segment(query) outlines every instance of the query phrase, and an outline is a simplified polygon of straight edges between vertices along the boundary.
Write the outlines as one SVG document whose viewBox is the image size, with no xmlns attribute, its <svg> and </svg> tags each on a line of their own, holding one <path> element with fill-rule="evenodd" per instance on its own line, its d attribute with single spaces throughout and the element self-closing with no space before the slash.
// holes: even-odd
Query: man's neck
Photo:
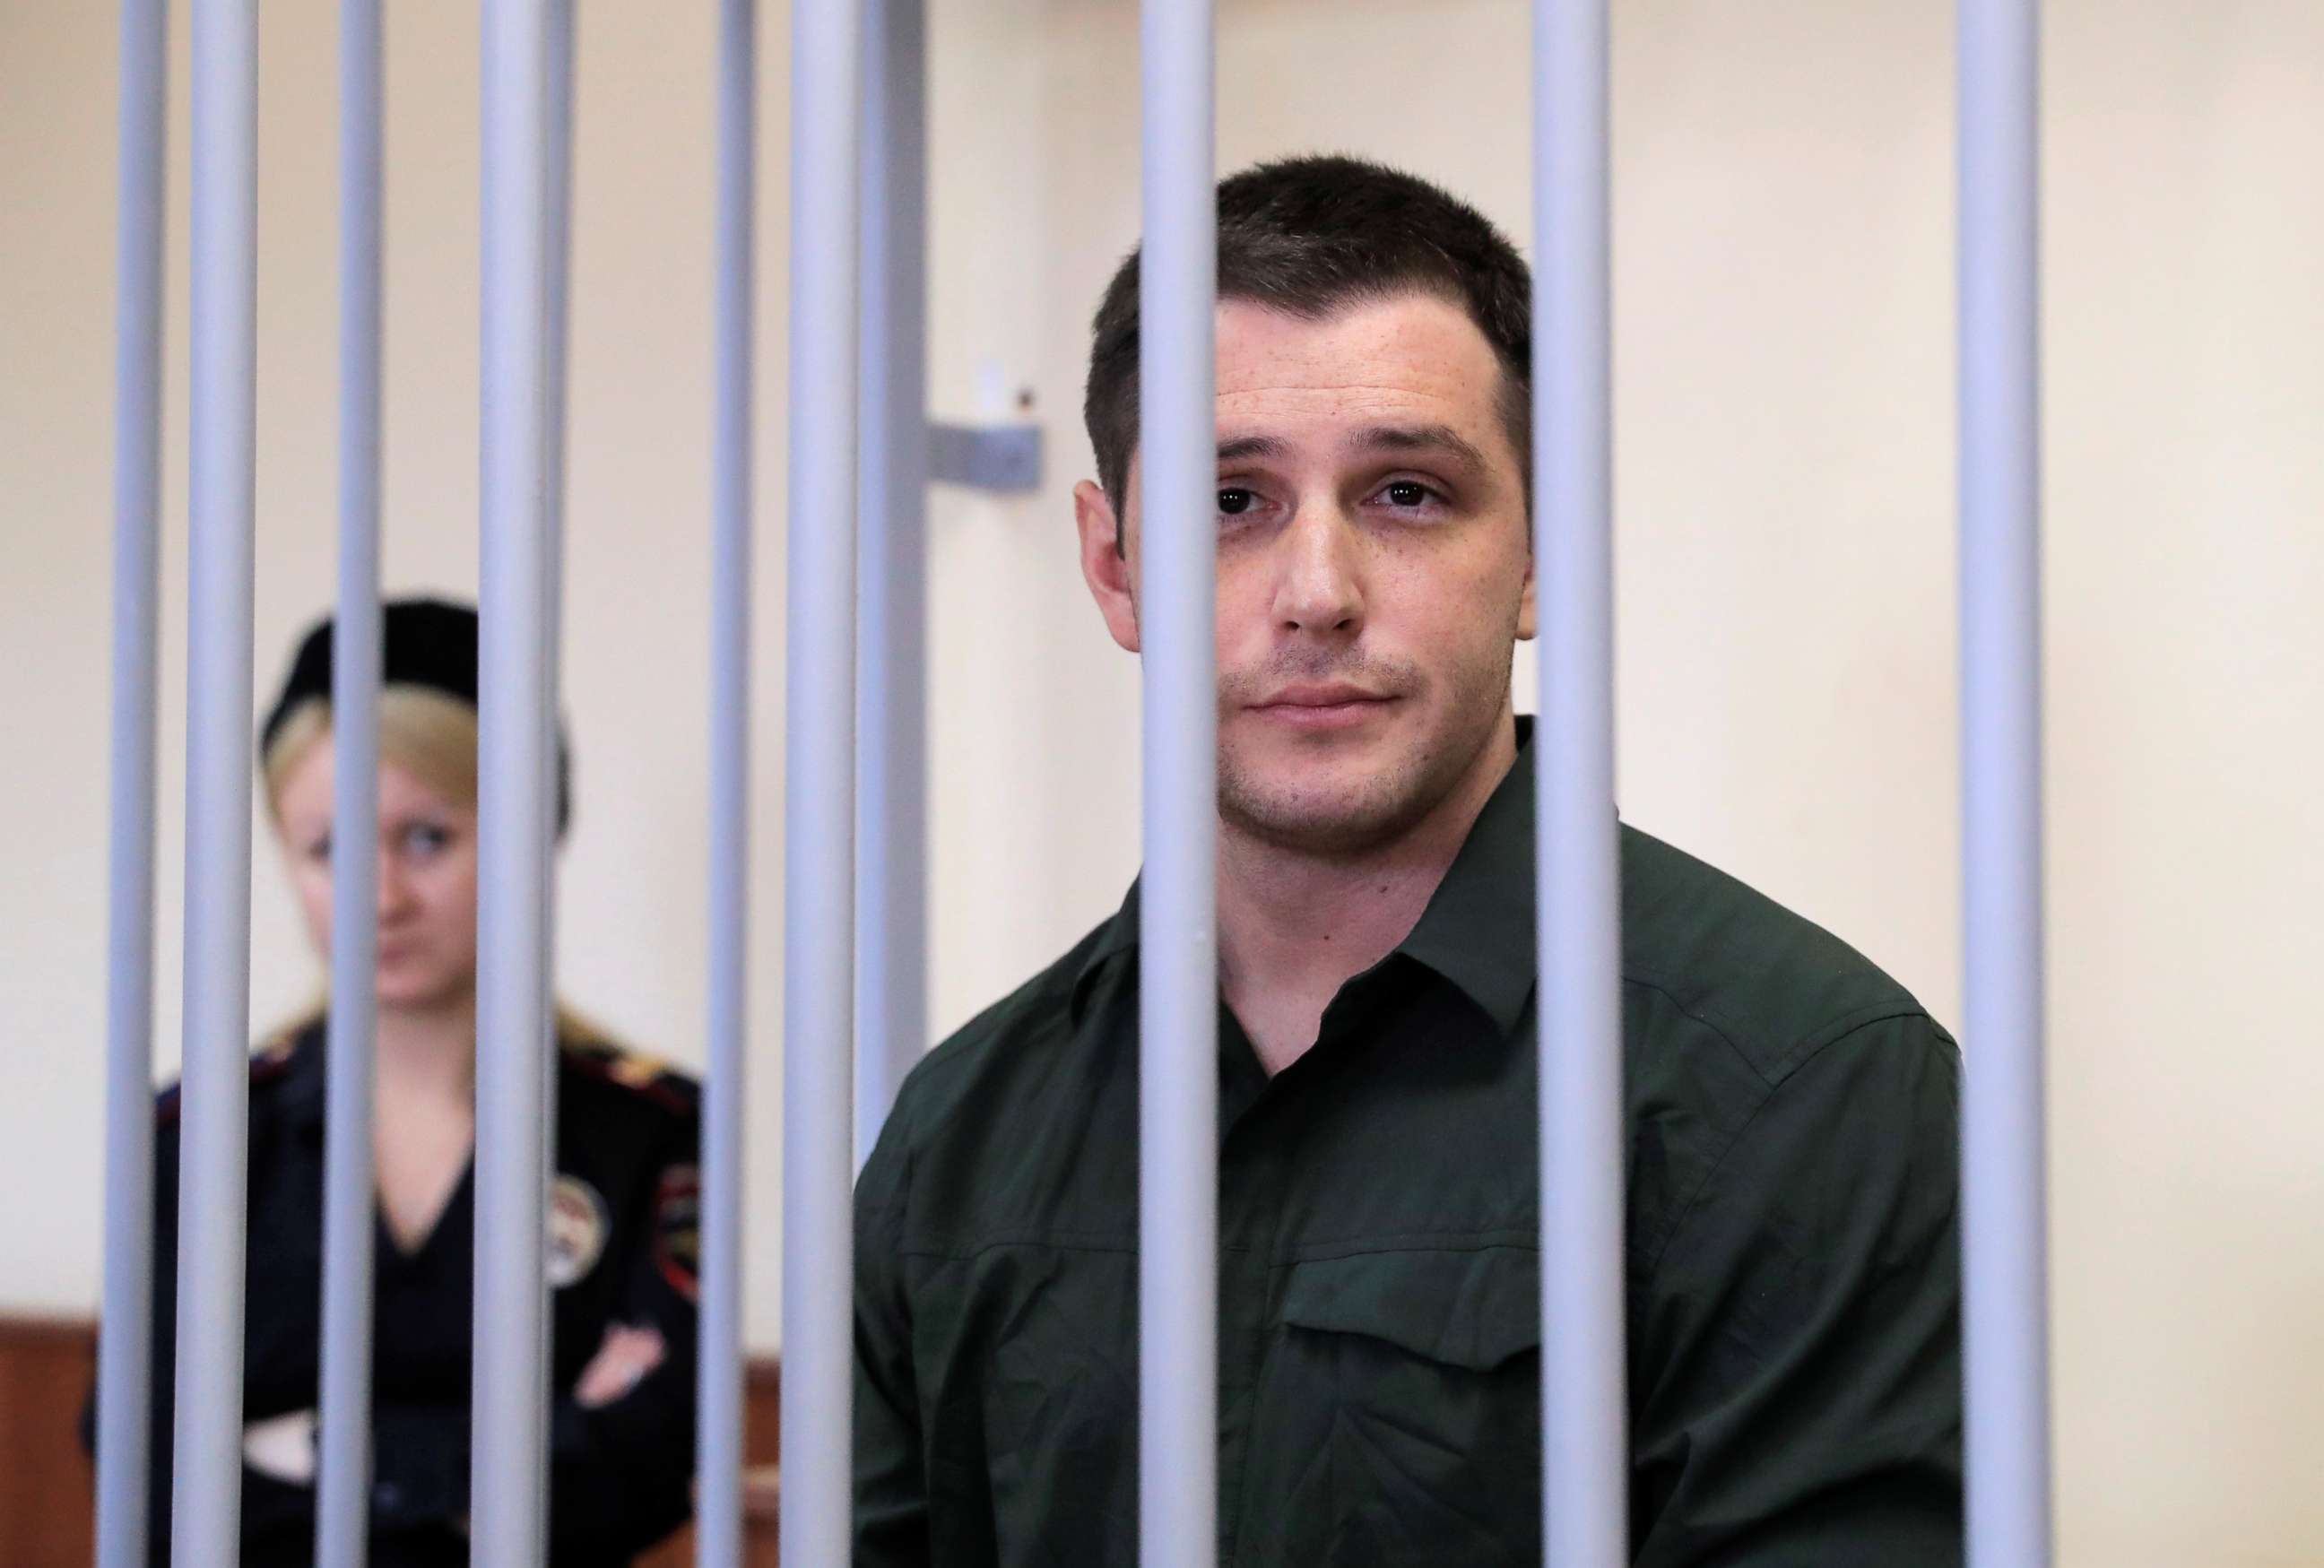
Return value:
<svg viewBox="0 0 2324 1568">
<path fill-rule="evenodd" d="M 1286 1067 L 1314 1042 L 1323 1012 L 1344 982 L 1384 959 L 1415 927 L 1486 804 L 1517 758 L 1513 724 L 1505 715 L 1489 743 L 1454 789 L 1412 828 L 1391 841 L 1351 856 L 1318 855 L 1269 844 L 1222 822 L 1217 899 L 1222 990 L 1270 1076 Z"/>
</svg>

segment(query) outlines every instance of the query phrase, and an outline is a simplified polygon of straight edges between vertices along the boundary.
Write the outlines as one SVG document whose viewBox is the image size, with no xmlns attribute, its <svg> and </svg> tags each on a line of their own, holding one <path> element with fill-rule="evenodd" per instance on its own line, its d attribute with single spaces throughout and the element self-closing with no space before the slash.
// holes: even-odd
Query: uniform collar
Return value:
<svg viewBox="0 0 2324 1568">
<path fill-rule="evenodd" d="M 270 1059 L 279 1060 L 279 1085 L 274 1097 L 287 1125 L 321 1136 L 325 1117 L 327 1069 L 324 1019 L 318 1017 L 289 1029 L 260 1048 L 254 1058 L 254 1078 L 263 1074 Z"/>
<path fill-rule="evenodd" d="M 1535 897 L 1535 789 L 1531 715 L 1516 717 L 1517 750 L 1515 761 L 1487 802 L 1418 921 L 1393 953 L 1417 962 L 1455 985 L 1489 1016 L 1505 1034 L 1514 1029 L 1531 994 L 1537 972 Z M 1075 974 L 1071 995 L 1071 1017 L 1079 1023 L 1093 981 L 1117 960 L 1136 957 L 1139 931 L 1139 884 L 1134 881 L 1118 910 L 1100 933 Z"/>
</svg>

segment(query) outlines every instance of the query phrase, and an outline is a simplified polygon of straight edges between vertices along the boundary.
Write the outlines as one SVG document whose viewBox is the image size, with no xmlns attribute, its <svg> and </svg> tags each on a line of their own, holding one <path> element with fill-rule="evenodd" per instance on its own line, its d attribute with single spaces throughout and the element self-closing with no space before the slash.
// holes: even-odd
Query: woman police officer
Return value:
<svg viewBox="0 0 2324 1568">
<path fill-rule="evenodd" d="M 374 1400 L 370 1559 L 375 1568 L 416 1568 L 467 1562 L 476 973 L 476 616 L 470 607 L 414 598 L 384 605 L 379 738 Z M 553 1310 L 549 1558 L 560 1567 L 624 1563 L 687 1517 L 692 1473 L 698 1089 L 662 1064 L 624 1050 L 559 1009 L 555 1105 L 558 1165 L 545 1219 Z M 319 1010 L 260 1047 L 251 1067 L 242 1561 L 250 1565 L 311 1563 L 319 1342 L 324 1025 Z M 331 627 L 326 620 L 302 641 L 260 737 L 265 796 L 299 904 L 317 949 L 327 955 L 332 903 Z M 167 1562 L 177 1232 L 177 1087 L 161 1094 L 157 1140 L 152 1525 L 153 1561 Z M 567 752 L 559 741 L 558 829 L 568 817 Z"/>
</svg>

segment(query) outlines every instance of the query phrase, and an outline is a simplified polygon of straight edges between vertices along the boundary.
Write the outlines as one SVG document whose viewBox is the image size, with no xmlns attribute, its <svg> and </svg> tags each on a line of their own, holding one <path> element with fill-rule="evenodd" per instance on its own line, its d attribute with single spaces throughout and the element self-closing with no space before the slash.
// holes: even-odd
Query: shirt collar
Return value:
<svg viewBox="0 0 2324 1568">
<path fill-rule="evenodd" d="M 1514 762 L 1485 805 L 1416 926 L 1395 951 L 1425 965 L 1457 986 L 1490 1017 L 1505 1035 L 1514 1029 L 1533 991 L 1537 973 L 1535 869 L 1536 792 L 1531 715 L 1516 718 L 1517 751 Z"/>
<path fill-rule="evenodd" d="M 1486 804 L 1414 928 L 1395 950 L 1452 982 L 1481 1008 L 1506 1034 L 1514 1029 L 1533 991 L 1537 971 L 1535 897 L 1535 800 L 1532 716 L 1517 716 L 1517 759 Z M 1136 954 L 1139 929 L 1139 883 L 1133 881 L 1118 911 L 1101 931 L 1076 973 L 1071 994 L 1071 1017 L 1079 1024 L 1095 977 L 1120 956 Z"/>
<path fill-rule="evenodd" d="M 1117 912 L 1104 924 L 1075 973 L 1070 998 L 1070 1017 L 1077 1027 L 1084 1014 L 1088 994 L 1100 973 L 1124 953 L 1135 957 L 1139 938 L 1141 877 L 1133 880 Z"/>
</svg>

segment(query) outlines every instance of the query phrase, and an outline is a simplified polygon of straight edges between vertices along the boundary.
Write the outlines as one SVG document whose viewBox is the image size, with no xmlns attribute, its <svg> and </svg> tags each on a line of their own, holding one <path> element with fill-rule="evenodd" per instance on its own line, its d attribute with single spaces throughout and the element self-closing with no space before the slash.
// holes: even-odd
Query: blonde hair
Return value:
<svg viewBox="0 0 2324 1568">
<path fill-rule="evenodd" d="M 429 687 L 394 683 L 382 687 L 378 707 L 380 759 L 405 770 L 436 793 L 460 806 L 475 806 L 477 793 L 478 723 L 475 710 L 463 701 Z M 275 814 L 281 787 L 305 756 L 331 733 L 330 707 L 327 700 L 318 696 L 300 704 L 285 718 L 262 761 L 270 814 Z"/>
<path fill-rule="evenodd" d="M 401 683 L 383 686 L 379 696 L 379 759 L 395 764 L 453 804 L 472 807 L 476 804 L 479 732 L 476 710 L 459 699 L 429 687 Z M 261 761 L 270 816 L 279 818 L 279 797 L 285 781 L 313 748 L 332 733 L 330 704 L 319 696 L 300 704 L 285 718 Z M 554 1007 L 559 1040 L 610 1038 L 605 1030 L 560 1001 Z M 288 1028 L 293 1032 L 320 1019 L 327 1005 L 320 995 Z"/>
</svg>

